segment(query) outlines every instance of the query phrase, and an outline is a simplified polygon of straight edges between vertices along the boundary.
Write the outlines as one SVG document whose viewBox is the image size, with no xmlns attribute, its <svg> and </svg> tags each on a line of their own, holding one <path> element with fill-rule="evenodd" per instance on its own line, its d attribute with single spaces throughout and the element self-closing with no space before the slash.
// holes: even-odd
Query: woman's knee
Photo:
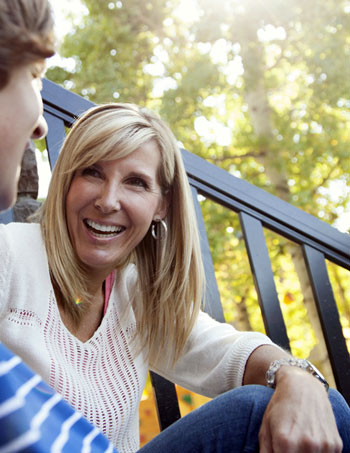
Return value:
<svg viewBox="0 0 350 453">
<path fill-rule="evenodd" d="M 270 400 L 273 393 L 273 389 L 264 386 L 258 385 L 247 385 L 232 390 L 227 393 L 227 397 L 236 403 L 240 404 L 251 405 L 249 404 L 257 405 L 261 405 L 266 406 Z"/>
</svg>

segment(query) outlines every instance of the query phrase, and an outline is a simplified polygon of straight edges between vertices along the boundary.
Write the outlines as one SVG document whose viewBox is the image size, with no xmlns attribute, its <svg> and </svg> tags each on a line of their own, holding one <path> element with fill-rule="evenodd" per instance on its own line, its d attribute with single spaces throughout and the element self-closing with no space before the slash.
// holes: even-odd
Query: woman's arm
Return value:
<svg viewBox="0 0 350 453">
<path fill-rule="evenodd" d="M 324 385 L 308 372 L 295 366 L 282 366 L 276 373 L 276 388 L 264 416 L 259 436 L 260 453 L 275 452 L 281 452 L 285 453 L 292 452 L 342 452 L 342 442 L 338 432 L 332 409 Z M 243 380 L 243 385 L 254 384 L 266 385 L 266 373 L 272 361 L 291 358 L 289 354 L 271 345 L 263 345 L 256 349 L 250 356 L 247 362 Z"/>
</svg>

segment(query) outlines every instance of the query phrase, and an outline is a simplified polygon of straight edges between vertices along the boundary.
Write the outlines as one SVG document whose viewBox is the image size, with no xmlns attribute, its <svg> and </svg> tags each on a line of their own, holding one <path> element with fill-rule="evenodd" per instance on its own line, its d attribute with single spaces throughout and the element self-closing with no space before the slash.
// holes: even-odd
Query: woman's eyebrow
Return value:
<svg viewBox="0 0 350 453">
<path fill-rule="evenodd" d="M 133 170 L 128 173 L 128 175 L 133 176 L 142 177 L 150 179 L 153 179 L 153 176 L 148 173 L 147 172 L 143 170 L 137 171 L 138 170 Z"/>
</svg>

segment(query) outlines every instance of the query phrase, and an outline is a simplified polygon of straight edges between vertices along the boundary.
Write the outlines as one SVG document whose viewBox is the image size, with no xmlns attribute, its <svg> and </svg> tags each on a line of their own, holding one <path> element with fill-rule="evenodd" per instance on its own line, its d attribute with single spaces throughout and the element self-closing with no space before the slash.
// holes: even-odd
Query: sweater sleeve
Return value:
<svg viewBox="0 0 350 453">
<path fill-rule="evenodd" d="M 6 307 L 6 302 L 9 296 L 9 288 L 11 272 L 11 265 L 12 265 L 10 249 L 6 232 L 6 228 L 4 224 L 0 224 L 0 319 Z"/>
<path fill-rule="evenodd" d="M 169 380 L 197 393 L 210 397 L 214 397 L 231 389 L 242 385 L 246 362 L 253 351 L 258 347 L 265 344 L 274 344 L 267 336 L 257 332 L 240 332 L 231 325 L 215 321 L 207 314 L 200 312 L 199 316 L 182 355 L 172 368 L 169 357 L 162 357 L 151 369 Z"/>
</svg>

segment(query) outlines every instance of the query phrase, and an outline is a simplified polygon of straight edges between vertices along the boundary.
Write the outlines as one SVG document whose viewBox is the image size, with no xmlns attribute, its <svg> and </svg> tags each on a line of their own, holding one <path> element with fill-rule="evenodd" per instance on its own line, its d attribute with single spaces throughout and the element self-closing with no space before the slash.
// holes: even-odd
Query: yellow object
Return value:
<svg viewBox="0 0 350 453">
<path fill-rule="evenodd" d="M 284 304 L 288 305 L 292 303 L 293 301 L 294 303 L 294 297 L 292 293 L 291 295 L 291 293 L 287 291 L 284 296 L 283 300 Z"/>
<path fill-rule="evenodd" d="M 140 434 L 140 446 L 142 447 L 160 432 L 154 398 L 152 392 L 147 390 L 147 385 L 139 409 L 139 416 L 140 424 L 139 428 Z M 176 388 L 179 402 L 180 412 L 182 417 L 209 401 L 211 399 L 198 394 L 197 394 L 176 385 Z"/>
</svg>

